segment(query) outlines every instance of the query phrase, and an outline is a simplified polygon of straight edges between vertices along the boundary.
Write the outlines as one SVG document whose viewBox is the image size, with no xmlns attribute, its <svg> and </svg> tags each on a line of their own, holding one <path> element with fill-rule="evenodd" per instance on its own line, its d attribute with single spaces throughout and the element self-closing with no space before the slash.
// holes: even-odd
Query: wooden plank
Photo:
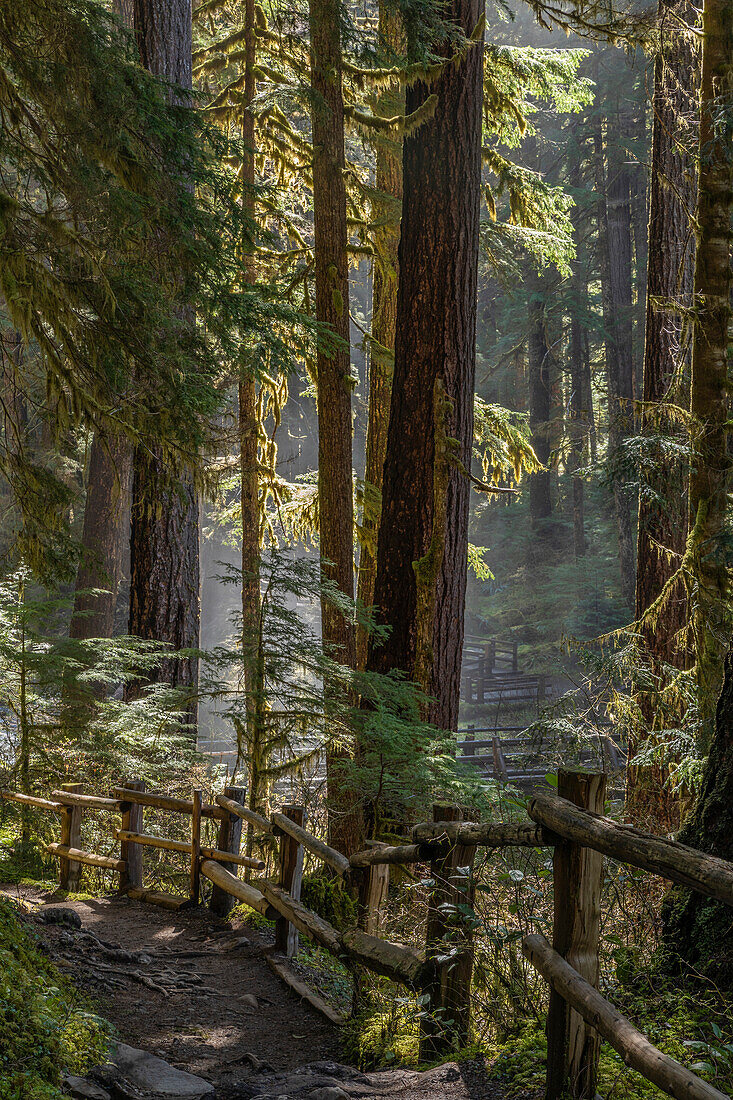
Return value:
<svg viewBox="0 0 733 1100">
<path fill-rule="evenodd" d="M 412 839 L 418 843 L 447 840 L 453 843 L 458 842 L 463 844 L 496 848 L 511 847 L 542 847 L 553 846 L 558 839 L 547 830 L 528 821 L 518 824 L 506 823 L 486 823 L 437 821 L 418 824 L 412 828 Z"/>
<path fill-rule="evenodd" d="M 733 863 L 706 854 L 678 842 L 655 836 L 602 816 L 585 812 L 566 800 L 553 794 L 537 793 L 528 804 L 529 816 L 555 833 L 622 862 L 629 863 L 733 906 Z"/>
<path fill-rule="evenodd" d="M 59 790 L 55 790 L 51 792 L 54 799 L 63 805 L 76 806 L 84 809 L 110 811 L 119 811 L 121 807 L 121 800 L 86 794 L 69 790 L 65 787 Z"/>
<path fill-rule="evenodd" d="M 239 901 L 244 903 L 268 919 L 275 919 L 280 911 L 273 908 L 262 893 L 251 884 L 243 882 L 226 870 L 218 862 L 204 859 L 201 864 L 201 875 L 222 888 Z"/>
<path fill-rule="evenodd" d="M 300 901 L 303 865 L 303 847 L 291 834 L 284 832 L 280 839 L 280 862 L 279 885 L 285 891 L 296 901 Z M 289 959 L 295 957 L 298 951 L 298 930 L 286 917 L 280 916 L 276 922 L 275 933 L 275 950 Z M 286 818 L 301 829 L 305 818 L 304 806 L 283 806 L 282 814 L 277 816 Z"/>
<path fill-rule="evenodd" d="M 237 866 L 251 867 L 256 863 L 259 870 L 265 867 L 261 861 L 247 861 L 247 857 L 239 857 L 242 826 L 242 817 L 228 812 L 220 823 L 217 841 L 217 850 L 201 849 L 202 856 L 209 859 L 222 859 L 222 867 L 235 876 Z M 230 894 L 213 883 L 208 907 L 216 915 L 223 918 L 227 916 L 234 904 L 234 900 Z M 241 805 L 245 796 L 245 788 L 229 786 L 225 788 L 224 796 Z M 240 858 L 235 861 L 231 858 L 225 861 L 223 859 L 224 852 Z"/>
<path fill-rule="evenodd" d="M 200 898 L 200 873 L 201 851 L 201 827 L 202 791 L 196 788 L 193 792 L 193 810 L 191 816 L 191 841 L 190 884 L 190 898 L 193 905 L 198 905 Z"/>
<path fill-rule="evenodd" d="M 593 987 L 597 987 L 599 978 L 599 950 L 603 860 L 600 854 L 581 845 L 565 841 L 556 846 L 553 861 L 554 895 L 553 949 Z M 598 1034 L 554 988 L 551 992 L 547 1021 L 547 1079 L 546 1100 L 559 1100 L 570 1087 L 576 1100 L 595 1100 L 600 1043 Z M 600 812 L 604 807 L 606 776 L 560 770 L 558 777 L 558 788 L 563 798 L 591 812 Z"/>
<path fill-rule="evenodd" d="M 113 797 L 121 801 L 133 802 L 143 805 L 179 813 L 188 814 L 193 813 L 193 802 L 189 800 L 145 791 L 131 792 L 123 787 L 115 787 L 112 791 Z M 221 820 L 225 812 L 220 806 L 206 803 L 201 806 L 201 817 Z"/>
<path fill-rule="evenodd" d="M 215 797 L 219 808 L 236 815 L 253 826 L 260 831 L 270 836 L 274 835 L 271 822 L 266 818 L 245 806 L 229 798 L 225 795 L 219 795 Z"/>
<path fill-rule="evenodd" d="M 383 909 L 388 896 L 390 877 L 389 863 L 376 863 L 362 869 L 361 873 L 362 877 L 359 887 L 359 915 L 360 925 L 367 934 L 373 935 L 378 932 L 381 921 Z"/>
<path fill-rule="evenodd" d="M 126 866 L 120 874 L 119 887 L 120 892 L 126 892 L 133 888 L 142 888 L 143 882 L 143 847 L 127 839 L 121 839 L 120 856 Z M 121 833 L 142 833 L 143 821 L 143 807 L 139 803 L 123 802 L 121 817 Z M 146 788 L 143 780 L 132 780 L 123 784 L 124 789 L 140 792 Z"/>
<path fill-rule="evenodd" d="M 331 1023 L 337 1026 L 343 1026 L 349 1018 L 345 1015 L 339 1013 L 329 1005 L 321 996 L 298 977 L 287 965 L 284 960 L 268 953 L 264 958 L 271 970 L 287 984 L 289 988 L 310 1005 Z"/>
<path fill-rule="evenodd" d="M 54 842 L 46 844 L 46 851 L 64 861 L 98 867 L 119 872 L 125 871 L 125 865 L 123 860 L 112 857 L 107 857 L 62 844 Z"/>
<path fill-rule="evenodd" d="M 686 1068 L 654 1047 L 645 1036 L 552 948 L 543 935 L 535 934 L 523 938 L 523 954 L 562 998 L 621 1055 L 624 1062 L 669 1095 L 680 1100 L 729 1100 L 725 1094 L 703 1081 Z"/>
<path fill-rule="evenodd" d="M 12 802 L 60 814 L 63 809 L 62 803 L 56 801 L 52 801 L 36 796 L 23 794 L 18 792 L 6 791 L 0 791 L 0 798 Z"/>
<path fill-rule="evenodd" d="M 70 804 L 64 806 L 60 816 L 60 843 L 63 848 L 80 850 L 81 846 L 81 831 L 82 809 L 78 804 Z M 62 855 L 60 863 L 60 889 L 72 892 L 77 891 L 81 880 L 82 866 L 81 862 Z M 62 792 L 66 794 L 81 793 L 84 785 L 77 783 L 63 785 Z"/>
<path fill-rule="evenodd" d="M 279 813 L 273 813 L 272 822 L 275 827 L 289 834 L 309 851 L 335 870 L 343 877 L 348 874 L 350 867 L 348 858 L 325 843 L 284 815 Z"/>
</svg>

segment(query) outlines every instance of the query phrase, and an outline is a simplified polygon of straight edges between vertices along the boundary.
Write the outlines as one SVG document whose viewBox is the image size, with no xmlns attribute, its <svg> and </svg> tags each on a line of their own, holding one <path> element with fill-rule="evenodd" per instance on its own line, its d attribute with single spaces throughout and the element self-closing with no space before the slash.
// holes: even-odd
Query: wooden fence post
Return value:
<svg viewBox="0 0 733 1100">
<path fill-rule="evenodd" d="M 578 844 L 562 841 L 554 849 L 554 903 L 553 948 L 596 989 L 599 979 L 599 948 L 603 855 Z M 568 1092 L 577 1100 L 595 1100 L 600 1042 L 598 1034 L 555 991 L 551 989 L 547 1025 L 547 1079 L 546 1100 L 557 1100 Z M 607 775 L 568 771 L 561 769 L 558 774 L 558 794 L 586 810 L 597 813 L 603 813 Z"/>
<path fill-rule="evenodd" d="M 229 813 L 221 821 L 218 835 L 217 846 L 218 850 L 239 854 L 242 829 L 242 819 L 233 813 Z M 213 884 L 209 904 L 210 910 L 219 917 L 225 918 L 235 904 L 235 900 L 227 891 Z M 224 791 L 225 796 L 240 804 L 244 804 L 245 794 L 245 789 L 238 787 L 227 787 Z M 222 862 L 221 866 L 236 876 L 238 868 L 236 864 Z"/>
<path fill-rule="evenodd" d="M 82 806 L 65 806 L 60 814 L 61 836 L 60 843 L 71 848 L 81 848 L 81 832 Z M 82 865 L 77 861 L 60 858 L 60 889 L 72 892 L 77 891 L 81 882 Z M 62 784 L 61 789 L 73 793 L 82 793 L 84 785 L 80 783 Z"/>
<path fill-rule="evenodd" d="M 280 832 L 280 865 L 279 886 L 296 899 L 300 900 L 303 864 L 303 849 L 299 842 L 288 834 Z M 276 920 L 275 935 L 275 951 L 289 958 L 295 957 L 298 950 L 298 931 L 285 917 L 280 917 Z M 304 826 L 305 814 L 304 807 L 289 805 L 282 808 L 282 814 L 301 826 Z"/>
<path fill-rule="evenodd" d="M 193 905 L 198 905 L 200 899 L 201 825 L 202 791 L 196 788 L 192 795 L 193 804 L 191 818 L 191 853 L 190 876 L 190 899 Z"/>
<path fill-rule="evenodd" d="M 420 1061 L 429 1060 L 465 1043 L 468 1037 L 470 1014 L 470 991 L 473 963 L 473 954 L 470 932 L 456 907 L 472 903 L 471 865 L 476 846 L 450 845 L 430 863 L 430 877 L 432 883 L 426 932 L 426 958 L 430 960 L 450 953 L 451 961 L 437 968 L 427 991 L 428 1001 L 421 1025 Z M 464 815 L 458 807 L 437 804 L 432 812 L 434 821 L 461 821 Z"/>
<path fill-rule="evenodd" d="M 141 845 L 127 840 L 121 840 L 120 858 L 125 861 L 126 866 L 119 876 L 119 889 L 120 893 L 126 893 L 133 888 L 141 888 L 143 884 L 143 856 L 144 850 Z M 143 815 L 144 807 L 140 804 L 129 802 L 123 802 L 121 809 L 121 830 L 139 833 L 143 832 Z M 140 780 L 132 780 L 122 783 L 123 788 L 135 791 L 145 791 L 145 782 Z"/>
</svg>

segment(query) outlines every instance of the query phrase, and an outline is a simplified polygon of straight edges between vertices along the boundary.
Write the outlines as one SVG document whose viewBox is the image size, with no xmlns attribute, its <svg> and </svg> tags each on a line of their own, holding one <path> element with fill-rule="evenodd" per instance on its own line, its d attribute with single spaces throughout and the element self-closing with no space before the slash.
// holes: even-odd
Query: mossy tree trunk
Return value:
<svg viewBox="0 0 733 1100">
<path fill-rule="evenodd" d="M 406 91 L 406 110 L 409 115 L 435 96 L 435 112 L 404 138 L 403 205 L 392 402 L 384 470 L 383 500 L 379 534 L 375 602 L 392 629 L 385 644 L 370 650 L 368 666 L 380 672 L 398 668 L 417 681 L 435 698 L 426 716 L 445 730 L 457 728 L 467 566 L 469 482 L 461 468 L 470 468 L 473 427 L 481 150 L 483 33 L 479 23 L 483 9 L 477 0 L 450 0 L 442 8 L 446 23 L 480 39 L 430 83 L 415 82 Z M 454 49 L 447 33 L 445 43 L 434 46 L 450 56 Z"/>
<path fill-rule="evenodd" d="M 402 139 L 385 134 L 379 136 L 376 151 L 375 198 L 373 202 L 373 214 L 376 224 L 374 239 L 376 253 L 373 271 L 372 320 L 369 367 L 369 388 L 365 470 L 365 495 L 366 499 L 363 519 L 364 539 L 361 549 L 358 578 L 358 598 L 365 607 L 373 606 L 376 569 L 376 551 L 379 523 L 379 508 L 374 514 L 368 505 L 376 506 L 377 494 L 381 499 L 391 400 L 398 283 L 398 255 L 402 193 Z M 402 20 L 390 0 L 381 0 L 379 7 L 379 31 L 381 42 L 398 54 L 403 48 Z M 400 89 L 397 93 L 387 91 L 380 98 L 376 108 L 381 115 L 392 116 L 404 110 L 404 92 Z M 367 632 L 361 629 L 357 637 L 357 658 L 360 669 L 366 665 L 368 646 Z"/>
<path fill-rule="evenodd" d="M 551 350 L 548 343 L 546 309 L 547 279 L 532 268 L 527 271 L 527 284 L 529 292 L 528 313 L 527 365 L 529 389 L 529 419 L 532 445 L 538 458 L 545 468 L 529 476 L 529 497 L 530 519 L 536 534 L 547 533 L 547 526 L 542 524 L 552 515 L 552 475 L 549 463 L 551 450 Z M 532 545 L 529 553 L 535 553 Z"/>
<path fill-rule="evenodd" d="M 131 574 L 129 630 L 133 636 L 168 643 L 173 650 L 198 647 L 200 610 L 199 545 L 199 501 L 192 473 L 174 474 L 154 448 L 138 447 L 134 453 L 131 523 Z M 183 89 L 192 88 L 192 20 L 190 0 L 134 0 L 134 28 L 143 65 L 152 72 Z M 187 693 L 186 720 L 195 726 L 197 714 L 198 661 L 193 657 L 181 660 L 166 659 L 149 679 L 169 682 Z M 195 319 L 186 313 L 181 322 L 193 324 Z"/>
<path fill-rule="evenodd" d="M 692 146 L 697 133 L 694 120 L 686 132 L 680 122 L 694 117 L 699 84 L 699 59 L 684 24 L 695 18 L 686 0 L 659 0 L 660 48 L 655 61 L 645 343 L 644 349 L 641 430 L 644 435 L 679 433 L 674 421 L 659 416 L 668 402 L 685 407 L 689 399 L 689 325 L 683 321 L 683 311 L 691 309 L 693 294 L 695 240 L 691 219 L 696 197 L 696 176 Z M 687 470 L 668 463 L 659 452 L 645 470 L 645 483 L 639 500 L 636 587 L 636 617 L 639 621 L 660 596 L 668 580 L 677 572 L 687 539 Z M 644 644 L 663 689 L 666 682 L 661 664 L 683 669 L 690 665 L 686 636 L 688 601 L 682 577 L 653 620 L 641 625 Z M 629 763 L 627 770 L 626 811 L 633 820 L 645 820 L 651 827 L 664 831 L 679 825 L 679 803 L 666 786 L 670 769 L 662 764 L 641 768 Z M 659 712 L 659 695 L 648 691 L 638 699 L 649 730 L 669 728 L 669 715 Z M 633 759 L 637 746 L 633 738 L 629 746 L 629 760 Z"/>
<path fill-rule="evenodd" d="M 701 90 L 699 181 L 696 212 L 697 242 L 694 288 L 695 307 L 690 409 L 692 420 L 693 455 L 689 486 L 689 527 L 693 553 L 692 574 L 694 583 L 692 620 L 698 685 L 698 701 L 705 743 L 709 742 L 714 708 L 722 677 L 721 629 L 727 628 L 729 588 L 723 539 L 730 474 L 728 443 L 729 388 L 728 377 L 728 329 L 731 311 L 730 220 L 733 201 L 733 162 L 730 151 L 733 140 L 733 8 L 728 0 L 709 0 L 703 7 L 703 52 Z"/>
<path fill-rule="evenodd" d="M 350 598 L 354 598 L 352 445 L 349 292 L 345 180 L 344 117 L 342 90 L 341 20 L 339 0 L 309 0 L 313 165 L 314 240 L 317 320 L 334 338 L 329 347 L 319 342 L 316 371 L 319 436 L 318 469 L 319 532 L 323 576 Z M 353 794 L 344 787 L 341 763 L 345 749 L 329 745 L 327 752 L 327 771 L 330 844 L 348 854 L 361 844 L 362 825 Z M 322 638 L 342 662 L 353 667 L 355 660 L 355 627 L 328 598 L 321 599 Z"/>
</svg>

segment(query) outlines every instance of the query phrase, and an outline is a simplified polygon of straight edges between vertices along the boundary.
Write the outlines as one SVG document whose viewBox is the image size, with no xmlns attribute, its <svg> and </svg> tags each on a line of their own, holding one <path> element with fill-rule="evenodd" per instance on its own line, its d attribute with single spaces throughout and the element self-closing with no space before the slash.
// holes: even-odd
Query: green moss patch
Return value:
<svg viewBox="0 0 733 1100">
<path fill-rule="evenodd" d="M 62 1072 L 81 1074 L 92 1065 L 104 1060 L 109 1040 L 109 1025 L 91 1011 L 80 994 L 60 975 L 44 956 L 28 923 L 8 900 L 0 898 L 0 1100 L 54 1100 L 61 1095 L 60 1085 Z"/>
</svg>

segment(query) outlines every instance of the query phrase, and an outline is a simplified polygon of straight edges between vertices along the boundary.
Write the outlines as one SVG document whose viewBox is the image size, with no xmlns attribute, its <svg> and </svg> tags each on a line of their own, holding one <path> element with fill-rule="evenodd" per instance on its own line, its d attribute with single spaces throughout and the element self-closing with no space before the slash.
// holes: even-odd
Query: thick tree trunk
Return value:
<svg viewBox="0 0 733 1100">
<path fill-rule="evenodd" d="M 373 216 L 377 224 L 374 236 L 376 254 L 373 272 L 373 296 L 369 370 L 369 390 L 365 472 L 365 494 L 371 497 L 382 492 L 394 363 L 394 345 L 397 308 L 399 225 L 402 197 L 402 143 L 400 138 L 394 138 L 391 146 L 381 137 L 376 152 L 375 199 L 373 203 Z M 358 580 L 358 598 L 365 607 L 373 606 L 379 518 L 372 515 L 367 501 L 363 518 L 364 538 L 361 549 Z M 396 53 L 403 47 L 403 35 L 400 16 L 387 0 L 382 0 L 379 9 L 379 30 L 381 40 Z M 358 664 L 361 669 L 367 664 L 368 632 L 360 630 L 357 637 Z M 404 93 L 399 93 L 401 102 L 395 105 L 382 99 L 378 105 L 379 112 L 393 114 L 404 109 Z"/>
<path fill-rule="evenodd" d="M 335 336 L 331 347 L 319 346 L 317 357 L 317 392 L 319 435 L 318 493 L 320 545 L 322 575 L 350 598 L 354 595 L 353 556 L 353 506 L 350 343 L 344 136 L 339 0 L 309 0 L 312 107 L 314 237 L 317 320 Z M 339 761 L 344 750 L 329 748 L 327 756 L 330 843 L 345 853 L 359 846 L 362 832 L 360 814 L 354 811 L 352 794 L 345 792 Z M 325 597 L 321 602 L 323 640 L 343 662 L 353 667 L 355 661 L 355 626 Z"/>
<path fill-rule="evenodd" d="M 679 122 L 694 113 L 700 70 L 695 50 L 679 25 L 694 17 L 685 0 L 659 0 L 660 50 L 655 61 L 646 320 L 641 431 L 652 438 L 657 431 L 675 432 L 675 425 L 658 417 L 665 402 L 686 406 L 689 386 L 689 327 L 682 318 L 692 305 L 694 274 L 694 236 L 691 218 L 697 196 L 693 150 L 687 150 Z M 657 462 L 649 464 L 639 503 L 635 616 L 639 619 L 652 606 L 679 565 L 687 541 L 687 470 L 669 465 L 660 453 Z M 689 666 L 689 650 L 682 636 L 687 624 L 688 600 L 681 578 L 653 622 L 641 628 L 646 649 L 661 676 L 660 662 L 682 669 Z M 655 828 L 666 829 L 678 823 L 679 807 L 665 786 L 669 772 L 664 766 L 640 769 L 630 764 L 627 770 L 626 809 L 633 819 L 643 818 Z M 650 730 L 657 724 L 658 697 L 647 693 L 639 701 Z M 659 729 L 669 726 L 666 715 L 659 715 Z M 636 753 L 636 743 L 629 744 L 629 759 Z"/>
<path fill-rule="evenodd" d="M 199 510 L 198 497 L 191 475 L 174 476 L 155 451 L 140 447 L 134 452 L 131 557 L 130 633 L 139 637 L 168 643 L 173 649 L 196 647 L 199 639 Z M 143 65 L 153 73 L 184 89 L 192 87 L 192 29 L 190 0 L 134 0 L 134 26 Z M 193 658 L 182 660 L 164 660 L 153 679 L 166 681 L 187 691 L 189 698 L 186 713 L 187 721 L 196 722 L 197 661 Z"/>
<path fill-rule="evenodd" d="M 77 571 L 74 606 L 69 635 L 76 639 L 113 637 L 118 584 L 121 577 L 125 544 L 129 538 L 132 447 L 128 439 L 119 437 L 102 437 L 96 432 L 91 444 L 82 540 L 82 559 Z M 105 590 L 103 595 L 91 595 L 91 589 Z"/>
<path fill-rule="evenodd" d="M 583 558 L 586 552 L 584 509 L 584 483 L 578 472 L 583 460 L 584 440 L 587 430 L 587 415 L 584 405 L 584 369 L 581 325 L 578 313 L 578 305 L 585 309 L 585 285 L 578 261 L 579 234 L 576 228 L 576 270 L 573 277 L 574 289 L 573 297 L 574 307 L 570 320 L 569 358 L 570 362 L 570 442 L 568 458 L 568 469 L 572 476 L 573 538 L 574 553 L 576 560 Z"/>
<path fill-rule="evenodd" d="M 664 941 L 672 970 L 678 970 L 681 962 L 692 966 L 695 972 L 713 980 L 723 990 L 733 989 L 733 929 L 730 906 L 681 887 L 674 887 L 667 896 L 663 908 Z M 733 862 L 733 649 L 726 658 L 723 687 L 717 706 L 714 735 L 696 806 L 679 835 L 679 841 L 708 853 Z"/>
<path fill-rule="evenodd" d="M 693 458 L 689 487 L 689 521 L 695 557 L 694 570 L 693 628 L 698 686 L 698 704 L 706 742 L 710 736 L 709 729 L 722 674 L 719 632 L 728 619 L 729 588 L 723 535 L 730 476 L 730 458 L 728 450 L 728 328 L 731 311 L 730 220 L 733 201 L 733 163 L 730 156 L 733 127 L 731 112 L 733 49 L 733 12 L 729 0 L 707 0 L 703 10 L 703 54 L 701 92 L 699 180 L 696 221 L 698 235 L 694 285 L 695 323 L 692 356 L 691 402 Z"/>
<path fill-rule="evenodd" d="M 547 340 L 545 302 L 546 286 L 543 278 L 530 268 L 527 274 L 527 284 L 529 291 L 528 314 L 529 321 L 527 362 L 529 389 L 529 419 L 532 445 L 538 458 L 546 469 L 529 475 L 529 499 L 531 524 L 538 534 L 543 534 L 543 523 L 552 513 L 551 476 L 549 461 L 551 446 L 550 436 L 551 402 L 550 370 L 551 352 Z"/>
<path fill-rule="evenodd" d="M 416 82 L 407 89 L 406 108 L 410 114 L 436 95 L 435 113 L 404 139 L 404 188 L 393 392 L 384 475 L 383 502 L 379 536 L 375 601 L 392 630 L 384 646 L 371 648 L 368 666 L 383 672 L 397 667 L 416 680 L 435 698 L 426 716 L 440 727 L 453 730 L 457 726 L 467 564 L 469 482 L 465 472 L 470 468 L 473 431 L 482 95 L 482 46 L 469 46 L 457 64 L 449 65 L 432 84 Z M 451 0 L 444 7 L 445 18 L 471 36 L 478 28 L 482 8 L 477 0 Z M 446 36 L 445 54 L 453 48 Z"/>
</svg>

